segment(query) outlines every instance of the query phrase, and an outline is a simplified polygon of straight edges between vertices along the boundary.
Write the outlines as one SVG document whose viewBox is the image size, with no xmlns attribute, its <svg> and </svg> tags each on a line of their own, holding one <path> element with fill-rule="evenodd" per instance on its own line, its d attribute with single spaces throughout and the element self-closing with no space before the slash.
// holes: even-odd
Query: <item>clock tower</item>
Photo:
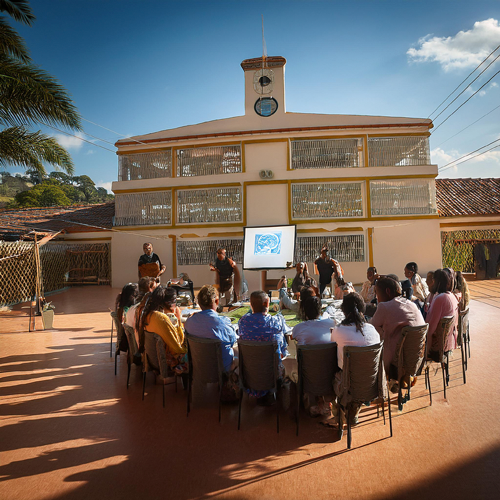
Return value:
<svg viewBox="0 0 500 500">
<path fill-rule="evenodd" d="M 275 116 L 283 115 L 285 112 L 285 88 L 284 75 L 286 59 L 279 56 L 272 56 L 268 57 L 262 57 L 244 60 L 241 65 L 245 73 L 245 115 L 261 117 L 264 120 L 268 120 Z"/>
</svg>

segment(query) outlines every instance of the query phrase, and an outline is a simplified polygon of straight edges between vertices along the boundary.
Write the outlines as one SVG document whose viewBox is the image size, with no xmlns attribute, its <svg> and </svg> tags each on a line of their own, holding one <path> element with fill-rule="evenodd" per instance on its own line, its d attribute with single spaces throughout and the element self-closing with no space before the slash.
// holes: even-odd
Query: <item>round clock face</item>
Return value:
<svg viewBox="0 0 500 500">
<path fill-rule="evenodd" d="M 255 103 L 254 108 L 257 114 L 264 117 L 268 117 L 274 114 L 278 108 L 278 103 L 275 98 L 269 97 L 264 97 L 258 99 Z"/>
<path fill-rule="evenodd" d="M 272 70 L 264 68 L 259 70 L 254 73 L 254 77 L 253 82 L 255 92 L 260 95 L 264 95 L 272 93 L 274 85 L 274 73 Z"/>
</svg>

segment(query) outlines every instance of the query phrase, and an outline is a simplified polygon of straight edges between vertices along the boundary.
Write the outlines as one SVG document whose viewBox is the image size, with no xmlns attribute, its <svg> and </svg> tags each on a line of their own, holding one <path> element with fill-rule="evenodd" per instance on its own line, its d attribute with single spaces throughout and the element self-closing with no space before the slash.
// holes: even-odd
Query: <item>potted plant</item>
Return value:
<svg viewBox="0 0 500 500">
<path fill-rule="evenodd" d="M 42 304 L 42 318 L 44 330 L 52 329 L 53 327 L 54 312 L 55 306 L 51 303 L 53 302 L 45 302 L 45 300 Z"/>
</svg>

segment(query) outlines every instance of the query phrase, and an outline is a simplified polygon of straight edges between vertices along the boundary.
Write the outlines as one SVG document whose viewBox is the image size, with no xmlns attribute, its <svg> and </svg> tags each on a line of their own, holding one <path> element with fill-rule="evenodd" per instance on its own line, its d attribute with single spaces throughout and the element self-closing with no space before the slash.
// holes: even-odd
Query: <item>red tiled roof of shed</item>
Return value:
<svg viewBox="0 0 500 500">
<path fill-rule="evenodd" d="M 456 179 L 447 178 L 443 179 L 436 179 L 436 194 L 439 217 L 467 216 L 490 215 L 500 214 L 500 178 L 458 178 Z"/>
</svg>

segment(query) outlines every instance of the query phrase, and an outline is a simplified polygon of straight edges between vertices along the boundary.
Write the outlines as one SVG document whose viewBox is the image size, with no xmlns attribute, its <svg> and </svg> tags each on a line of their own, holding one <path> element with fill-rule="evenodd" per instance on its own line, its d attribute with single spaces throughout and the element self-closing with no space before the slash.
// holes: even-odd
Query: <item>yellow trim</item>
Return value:
<svg viewBox="0 0 500 500">
<path fill-rule="evenodd" d="M 373 253 L 373 243 L 372 238 L 373 232 L 373 228 L 369 227 L 371 228 L 368 228 L 368 245 L 369 261 L 369 265 L 371 268 L 374 264 Z"/>
<path fill-rule="evenodd" d="M 293 215 L 292 208 L 292 185 L 291 180 L 288 180 L 288 201 L 287 199 L 288 205 L 288 214 L 289 224 L 293 224 L 293 218 L 292 220 Z"/>
<path fill-rule="evenodd" d="M 416 136 L 423 137 L 421 136 L 430 137 L 430 132 L 421 132 L 417 133 L 411 133 L 391 134 L 366 134 L 370 137 L 393 137 L 395 136 L 404 137 Z"/>
<path fill-rule="evenodd" d="M 365 183 L 365 187 L 366 193 L 365 197 L 366 201 L 366 210 L 367 210 L 366 214 L 369 219 L 371 219 L 372 218 L 371 213 L 371 200 L 370 185 L 370 181 L 367 180 Z"/>
<path fill-rule="evenodd" d="M 246 163 L 245 150 L 245 146 L 244 142 L 241 142 L 241 173 L 246 173 Z"/>
<path fill-rule="evenodd" d="M 119 156 L 135 154 L 139 154 L 146 153 L 164 151 L 172 150 L 174 148 L 170 147 L 162 147 L 158 148 L 145 148 L 134 150 L 122 151 L 118 151 L 115 153 Z"/>
<path fill-rule="evenodd" d="M 173 147 L 172 148 L 172 162 L 171 160 L 172 168 L 171 177 L 173 178 L 177 178 L 177 149 L 179 148 Z"/>
<path fill-rule="evenodd" d="M 369 156 L 368 147 L 368 136 L 366 133 L 363 138 L 363 143 L 364 163 L 364 168 L 369 167 L 369 161 L 368 154 Z"/>
<path fill-rule="evenodd" d="M 243 223 L 236 224 L 231 222 L 227 226 L 222 223 L 215 223 L 195 224 L 169 225 L 150 225 L 128 226 L 116 227 L 112 230 L 119 231 L 127 231 L 148 230 L 147 231 L 161 229 L 159 230 L 168 229 L 170 230 L 175 229 L 206 228 L 216 227 L 225 228 L 225 227 L 232 228 L 232 227 L 239 228 L 244 227 Z"/>
<path fill-rule="evenodd" d="M 294 179 L 290 181 L 293 183 L 312 183 L 335 182 L 351 182 L 356 181 L 361 182 L 365 181 L 386 180 L 398 180 L 413 179 L 426 178 L 431 179 L 437 177 L 438 174 L 416 174 L 412 175 L 397 175 L 375 176 L 343 177 L 318 178 L 298 179 Z"/>
<path fill-rule="evenodd" d="M 114 195 L 115 194 L 127 194 L 141 192 L 149 192 L 168 191 L 172 191 L 172 187 L 156 187 L 152 188 L 142 188 L 138 189 L 138 188 L 133 189 L 113 190 Z"/>
<path fill-rule="evenodd" d="M 456 227 L 477 226 L 487 226 L 496 225 L 500 226 L 500 220 L 497 219 L 496 221 L 488 221 L 472 222 L 474 221 L 468 222 L 444 223 L 440 223 L 440 227 Z"/>
<path fill-rule="evenodd" d="M 112 191 L 116 194 L 123 194 L 139 192 L 151 192 L 158 191 L 181 190 L 207 189 L 221 187 L 232 187 L 241 186 L 241 182 L 234 182 L 230 183 L 206 184 L 183 186 L 155 187 L 149 188 L 139 188 L 119 190 Z"/>
<path fill-rule="evenodd" d="M 249 144 L 268 143 L 274 143 L 285 142 L 288 140 L 284 138 L 278 138 L 276 139 L 265 139 L 245 140 L 241 142 L 246 145 Z"/>
<path fill-rule="evenodd" d="M 274 184 L 287 184 L 289 181 L 285 179 L 281 179 L 283 180 L 271 180 L 265 181 L 267 180 L 255 181 L 244 181 L 243 185 L 255 185 Z"/>
<path fill-rule="evenodd" d="M 365 133 L 336 135 L 330 135 L 312 136 L 292 137 L 288 138 L 292 141 L 316 140 L 337 139 L 363 138 L 363 136 L 367 134 Z"/>
<path fill-rule="evenodd" d="M 200 238 L 200 236 L 196 234 L 192 233 L 184 233 L 178 236 L 181 238 Z"/>
<path fill-rule="evenodd" d="M 174 147 L 177 149 L 190 149 L 207 147 L 220 146 L 225 146 L 242 145 L 243 141 L 223 141 L 225 142 L 213 143 L 204 143 L 198 144 L 184 145 L 186 146 L 178 145 Z"/>
<path fill-rule="evenodd" d="M 75 234 L 73 233 L 66 233 L 62 239 L 62 240 L 67 241 L 111 241 L 112 239 L 111 237 L 93 238 L 68 238 L 66 237 L 70 234 Z"/>
<path fill-rule="evenodd" d="M 286 169 L 287 171 L 291 171 L 292 170 L 291 165 L 291 141 L 289 138 L 287 141 L 287 165 Z"/>
<path fill-rule="evenodd" d="M 330 230 L 323 228 L 315 228 L 301 229 L 297 229 L 297 233 L 302 233 L 300 234 L 307 233 L 330 232 L 359 232 L 364 231 L 364 227 L 340 227 Z"/>
<path fill-rule="evenodd" d="M 176 242 L 177 236 L 172 234 L 167 235 L 172 239 L 172 273 L 175 278 L 177 275 L 177 257 Z"/>
<path fill-rule="evenodd" d="M 208 233 L 206 237 L 235 237 L 244 236 L 244 231 L 240 231 L 236 232 L 230 232 L 212 233 Z"/>
<path fill-rule="evenodd" d="M 364 217 L 356 218 L 336 218 L 314 219 L 304 219 L 292 220 L 291 224 L 298 224 L 321 223 L 353 222 L 361 222 L 384 221 L 396 221 L 417 220 L 439 219 L 439 215 L 429 215 L 407 216 L 403 216 L 397 217 L 392 216 L 382 217 L 376 217 L 368 218 Z"/>
</svg>

